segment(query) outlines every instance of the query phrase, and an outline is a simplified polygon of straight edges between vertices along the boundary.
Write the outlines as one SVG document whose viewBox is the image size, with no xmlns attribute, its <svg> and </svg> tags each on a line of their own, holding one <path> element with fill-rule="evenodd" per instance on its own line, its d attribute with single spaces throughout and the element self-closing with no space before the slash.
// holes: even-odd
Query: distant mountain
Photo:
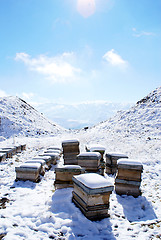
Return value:
<svg viewBox="0 0 161 240">
<path fill-rule="evenodd" d="M 128 110 L 126 111 L 119 111 L 116 115 L 104 122 L 97 125 L 90 129 L 94 134 L 99 136 L 103 133 L 107 131 L 111 133 L 111 136 L 117 137 L 117 133 L 120 137 L 120 141 L 122 137 L 127 139 L 128 142 L 128 137 L 134 137 L 134 136 L 139 139 L 143 137 L 148 140 L 155 139 L 160 139 L 161 137 L 161 86 L 142 99 L 138 101 L 135 105 Z"/>
<path fill-rule="evenodd" d="M 23 100 L 17 97 L 10 96 L 8 97 L 0 98 L 0 136 L 3 137 L 7 138 L 14 135 L 32 136 L 41 135 L 53 134 L 54 135 L 60 133 L 64 131 L 64 128 L 61 127 L 56 124 L 55 124 L 48 120 L 41 114 L 31 106 Z"/>
<path fill-rule="evenodd" d="M 99 101 L 101 102 L 91 102 L 75 104 L 61 104 L 51 103 L 41 104 L 35 107 L 48 118 L 57 123 L 65 128 L 70 129 L 80 129 L 86 127 L 90 127 L 98 123 L 106 120 L 112 116 L 115 115 L 118 110 L 123 110 L 128 109 L 133 105 L 129 103 L 122 104 L 124 103 L 114 103 Z"/>
</svg>

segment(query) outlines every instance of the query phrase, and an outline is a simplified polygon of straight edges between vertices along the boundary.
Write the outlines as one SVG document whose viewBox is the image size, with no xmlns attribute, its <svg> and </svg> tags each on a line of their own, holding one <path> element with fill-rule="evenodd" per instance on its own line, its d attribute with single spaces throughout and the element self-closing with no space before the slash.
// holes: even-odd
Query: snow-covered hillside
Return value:
<svg viewBox="0 0 161 240">
<path fill-rule="evenodd" d="M 27 151 L 17 155 L 12 158 L 0 163 L 0 199 L 6 199 L 5 206 L 0 209 L 0 240 L 2 235 L 4 240 L 28 240 L 32 239 L 41 240 L 47 240 L 51 239 L 62 240 L 121 240 L 144 239 L 148 240 L 157 239 L 161 239 L 161 188 L 160 184 L 161 180 L 161 124 L 161 87 L 160 87 L 141 100 L 134 106 L 127 111 L 117 113 L 117 115 L 104 122 L 86 130 L 66 132 L 62 135 L 48 136 L 41 136 L 38 138 L 15 138 L 16 142 L 22 141 L 27 143 Z M 85 217 L 72 201 L 72 188 L 55 190 L 53 185 L 55 177 L 54 171 L 55 166 L 46 172 L 39 183 L 25 182 L 21 181 L 15 182 L 15 167 L 40 153 L 50 145 L 61 146 L 61 142 L 65 139 L 72 139 L 75 138 L 79 139 L 81 152 L 85 150 L 85 144 L 97 143 L 104 146 L 107 152 L 125 153 L 129 158 L 141 160 L 143 164 L 142 182 L 141 187 L 142 195 L 137 198 L 130 196 L 119 196 L 113 191 L 110 197 L 110 205 L 109 209 L 110 217 L 97 221 L 92 222 Z M 1 143 L 1 145 L 11 144 L 12 139 L 9 139 Z M 105 175 L 105 177 L 114 183 L 114 176 L 109 176 Z M 62 166 L 63 161 L 62 157 L 57 166 Z"/>
<path fill-rule="evenodd" d="M 34 136 L 38 135 L 47 134 L 56 134 L 64 131 L 64 129 L 56 124 L 55 124 L 48 120 L 41 114 L 31 106 L 28 104 L 23 100 L 17 97 L 9 96 L 11 97 L 8 97 L 0 98 L 0 136 L 7 138 L 14 135 Z"/>
<path fill-rule="evenodd" d="M 116 114 L 117 111 L 122 110 L 128 109 L 133 105 L 129 103 L 114 103 L 102 101 L 97 101 L 95 102 L 88 102 L 80 103 L 68 104 L 48 103 L 40 104 L 35 106 L 38 111 L 41 112 L 49 119 L 68 129 L 80 129 L 84 127 L 90 127 L 94 125 L 107 119 Z"/>
<path fill-rule="evenodd" d="M 161 87 L 159 87 L 148 95 L 136 103 L 133 107 L 126 111 L 120 111 L 113 117 L 102 123 L 98 124 L 89 130 L 89 132 L 93 133 L 95 135 L 99 135 L 99 136 L 106 132 L 116 135 L 120 133 L 123 138 L 133 137 L 138 138 L 142 138 L 143 136 L 145 140 L 157 139 L 161 137 Z"/>
</svg>

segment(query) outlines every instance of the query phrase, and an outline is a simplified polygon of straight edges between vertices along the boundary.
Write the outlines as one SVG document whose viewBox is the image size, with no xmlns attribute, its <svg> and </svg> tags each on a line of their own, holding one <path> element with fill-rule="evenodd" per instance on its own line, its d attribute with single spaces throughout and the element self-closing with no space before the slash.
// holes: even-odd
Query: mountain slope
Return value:
<svg viewBox="0 0 161 240">
<path fill-rule="evenodd" d="M 153 138 L 160 138 L 161 136 L 161 87 L 159 87 L 148 95 L 139 101 L 131 108 L 127 111 L 120 111 L 113 117 L 108 120 L 93 127 L 90 131 L 94 132 L 94 131 L 98 133 L 96 134 L 101 134 L 102 131 L 107 131 L 112 133 L 110 134 L 115 134 L 119 133 L 124 137 L 128 137 L 132 135 L 135 135 L 135 137 L 140 138 L 143 136 L 144 138 L 149 140 Z"/>
<path fill-rule="evenodd" d="M 64 131 L 65 130 L 61 127 L 49 121 L 41 114 L 31 106 L 28 104 L 23 100 L 17 97 L 9 96 L 11 97 L 8 97 L 0 98 L 0 135 L 3 137 L 7 138 L 14 135 L 34 136 L 38 135 L 47 134 L 56 134 Z"/>
</svg>

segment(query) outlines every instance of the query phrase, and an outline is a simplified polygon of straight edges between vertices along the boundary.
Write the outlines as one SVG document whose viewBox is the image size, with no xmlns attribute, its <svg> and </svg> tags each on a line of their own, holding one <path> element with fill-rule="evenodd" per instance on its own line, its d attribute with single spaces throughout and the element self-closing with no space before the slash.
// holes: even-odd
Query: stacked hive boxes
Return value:
<svg viewBox="0 0 161 240">
<path fill-rule="evenodd" d="M 77 165 L 77 156 L 80 152 L 79 147 L 79 141 L 77 140 L 66 140 L 62 142 L 63 153 L 64 165 Z"/>
<path fill-rule="evenodd" d="M 104 175 L 105 163 L 104 159 L 104 155 L 106 148 L 103 146 L 96 144 L 95 145 L 87 146 L 86 147 L 86 151 L 89 152 L 99 152 L 101 155 L 100 163 L 98 167 L 99 169 L 99 173 L 102 175 Z"/>
<path fill-rule="evenodd" d="M 101 159 L 101 154 L 97 152 L 83 152 L 85 153 L 80 153 L 77 157 L 78 165 L 84 168 L 85 168 L 86 171 L 91 172 L 98 172 L 99 170 L 100 163 Z"/>
<path fill-rule="evenodd" d="M 102 176 L 98 174 L 94 173 L 87 173 L 76 176 L 74 176 L 73 179 L 74 189 L 72 195 L 73 193 L 73 197 L 72 199 L 76 206 L 80 208 L 80 209 L 87 218 L 91 220 L 95 220 L 109 216 L 108 212 L 109 206 L 109 202 L 110 194 L 112 193 L 113 189 L 113 185 L 106 179 Z"/>
<path fill-rule="evenodd" d="M 71 187 L 73 187 L 73 183 L 72 178 L 74 175 L 78 175 L 84 173 L 85 171 L 86 170 L 77 165 L 66 165 L 60 168 L 55 168 L 55 180 L 54 184 L 56 189 Z"/>
<path fill-rule="evenodd" d="M 122 195 L 133 195 L 131 196 L 137 197 L 142 194 L 141 193 L 140 187 L 141 181 L 141 174 L 143 170 L 143 166 L 142 163 L 136 160 L 128 159 L 129 160 L 121 159 L 119 160 L 118 161 L 118 171 L 115 180 L 115 190 L 117 194 Z"/>
<path fill-rule="evenodd" d="M 109 174 L 115 174 L 117 171 L 117 163 L 118 159 L 123 158 L 128 158 L 128 156 L 124 154 L 116 153 L 106 153 L 105 158 L 106 156 L 106 173 Z"/>
</svg>

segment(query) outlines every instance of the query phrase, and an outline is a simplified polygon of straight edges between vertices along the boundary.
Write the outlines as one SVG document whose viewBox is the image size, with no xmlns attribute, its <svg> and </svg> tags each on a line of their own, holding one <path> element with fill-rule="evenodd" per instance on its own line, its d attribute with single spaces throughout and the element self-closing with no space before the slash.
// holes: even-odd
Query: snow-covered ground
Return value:
<svg viewBox="0 0 161 240">
<path fill-rule="evenodd" d="M 3 239 L 8 240 L 31 239 L 37 240 L 56 239 L 99 239 L 104 240 L 119 239 L 161 239 L 161 143 L 161 88 L 158 88 L 146 98 L 139 102 L 132 108 L 125 112 L 120 112 L 113 118 L 107 121 L 87 130 L 68 132 L 53 136 L 42 136 L 35 138 L 28 137 L 22 138 L 18 137 L 14 140 L 19 143 L 23 142 L 27 143 L 27 150 L 17 155 L 12 158 L 0 163 L 0 199 L 6 198 L 6 207 L 0 209 L 0 233 L 5 235 Z M 107 152 L 111 152 L 123 153 L 134 159 L 142 161 L 144 169 L 142 175 L 142 181 L 141 185 L 142 195 L 137 198 L 130 196 L 118 196 L 114 190 L 110 197 L 110 205 L 109 209 L 110 217 L 97 221 L 89 221 L 74 204 L 71 200 L 72 196 L 72 188 L 55 190 L 53 185 L 55 177 L 54 170 L 55 166 L 46 172 L 39 183 L 25 182 L 21 181 L 15 182 L 15 167 L 21 163 L 37 155 L 49 146 L 61 146 L 61 142 L 65 139 L 79 139 L 81 151 L 85 151 L 85 145 L 96 143 L 104 146 Z M 12 138 L 0 143 L 2 147 L 7 142 L 12 144 Z M 105 176 L 105 177 L 114 183 L 114 176 Z M 57 166 L 63 165 L 63 159 L 61 159 Z"/>
</svg>

